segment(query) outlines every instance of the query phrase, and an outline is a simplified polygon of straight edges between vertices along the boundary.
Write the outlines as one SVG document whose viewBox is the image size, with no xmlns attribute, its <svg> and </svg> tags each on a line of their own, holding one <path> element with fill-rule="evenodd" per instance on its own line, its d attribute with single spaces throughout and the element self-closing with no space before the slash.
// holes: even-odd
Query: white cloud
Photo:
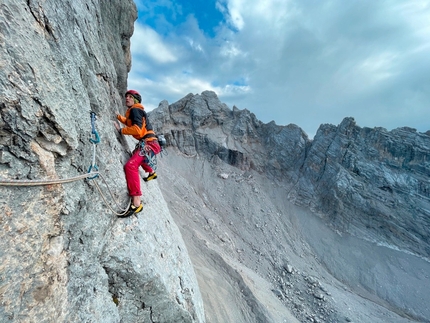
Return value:
<svg viewBox="0 0 430 323">
<path fill-rule="evenodd" d="M 229 41 L 226 41 L 223 45 L 220 51 L 220 53 L 222 56 L 229 57 L 235 57 L 243 55 L 245 55 L 247 54 L 243 52 L 236 46 L 238 45 L 234 43 Z"/>
<path fill-rule="evenodd" d="M 380 82 L 385 80 L 394 75 L 394 66 L 396 62 L 397 55 L 392 53 L 378 53 L 377 55 L 367 58 L 358 66 L 359 72 L 363 74 L 368 76 L 367 79 L 369 82 L 368 86 L 373 86 L 375 82 Z"/>
<path fill-rule="evenodd" d="M 190 47 L 199 52 L 204 52 L 204 50 L 202 46 L 199 42 L 194 39 L 190 37 L 186 37 L 187 40 Z"/>
<path fill-rule="evenodd" d="M 225 15 L 227 22 L 218 26 L 216 36 L 209 37 L 199 29 L 198 19 L 189 18 L 175 27 L 171 21 L 165 20 L 162 36 L 150 28 L 136 24 L 136 33 L 132 40 L 133 65 L 129 82 L 147 93 L 146 97 L 152 106 L 165 99 L 172 103 L 190 93 L 200 93 L 205 90 L 214 90 L 227 105 L 250 109 L 263 122 L 274 120 L 279 124 L 295 123 L 312 135 L 322 123 L 338 124 L 347 116 L 355 117 L 359 126 L 381 126 L 390 129 L 401 126 L 417 127 L 420 131 L 428 130 L 430 91 L 430 5 L 429 1 L 418 1 L 407 2 L 396 0 L 388 2 L 368 0 L 356 1 L 333 0 L 308 2 L 299 0 L 267 0 L 263 1 L 219 0 L 216 7 Z"/>
<path fill-rule="evenodd" d="M 398 6 L 398 11 L 402 13 L 402 14 L 411 26 L 414 31 L 415 29 L 415 34 L 420 37 L 427 38 L 427 40 L 430 35 L 430 23 L 429 25 L 430 17 L 430 1 L 426 0 L 417 1 L 409 1 L 402 4 Z"/>
<path fill-rule="evenodd" d="M 227 1 L 227 6 L 228 12 L 226 13 L 226 17 L 228 21 L 234 28 L 238 30 L 242 30 L 245 24 L 244 20 L 242 16 L 242 12 L 247 2 L 243 0 L 231 0 Z"/>
<path fill-rule="evenodd" d="M 183 77 L 168 77 L 162 80 L 162 84 L 168 87 L 170 92 L 179 96 L 184 93 L 188 94 L 189 93 L 200 93 L 206 90 L 215 90 L 215 88 L 211 86 L 211 84 L 206 81 L 199 78 L 195 78 L 187 76 Z"/>
<path fill-rule="evenodd" d="M 284 32 L 284 27 L 288 24 L 289 20 L 300 15 L 300 12 L 292 0 L 271 0 L 259 1 L 231 0 L 227 0 L 226 11 L 225 15 L 226 15 L 232 25 L 239 31 L 243 31 L 244 28 L 251 28 L 249 32 L 265 34 L 267 36 L 269 35 L 265 32 L 269 30 L 273 37 L 280 37 Z"/>
<path fill-rule="evenodd" d="M 238 85 L 228 84 L 223 87 L 224 88 L 219 88 L 217 93 L 220 98 L 233 98 L 238 95 L 245 95 L 251 93 L 252 91 L 251 87 L 246 85 Z"/>
<path fill-rule="evenodd" d="M 147 26 L 143 26 L 136 22 L 134 33 L 131 40 L 131 50 L 133 57 L 137 57 L 141 55 L 146 56 L 159 63 L 168 63 L 177 61 L 178 59 L 172 52 L 168 45 L 164 43 L 162 38 L 158 35 L 156 31 Z"/>
</svg>

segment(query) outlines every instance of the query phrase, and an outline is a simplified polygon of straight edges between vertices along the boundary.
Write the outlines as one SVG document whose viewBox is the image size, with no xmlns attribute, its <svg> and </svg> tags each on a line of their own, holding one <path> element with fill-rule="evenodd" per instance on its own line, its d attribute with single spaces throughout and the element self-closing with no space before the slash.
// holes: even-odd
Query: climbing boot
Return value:
<svg viewBox="0 0 430 323">
<path fill-rule="evenodd" d="M 148 176 L 142 179 L 146 182 L 147 182 L 149 181 L 157 178 L 157 175 L 154 171 L 154 173 L 148 175 Z"/>
<path fill-rule="evenodd" d="M 142 203 L 138 206 L 137 207 L 135 206 L 131 203 L 130 207 L 129 208 L 124 214 L 120 215 L 117 216 L 123 218 L 128 217 L 134 214 L 136 214 L 142 211 L 143 207 L 143 205 Z"/>
</svg>

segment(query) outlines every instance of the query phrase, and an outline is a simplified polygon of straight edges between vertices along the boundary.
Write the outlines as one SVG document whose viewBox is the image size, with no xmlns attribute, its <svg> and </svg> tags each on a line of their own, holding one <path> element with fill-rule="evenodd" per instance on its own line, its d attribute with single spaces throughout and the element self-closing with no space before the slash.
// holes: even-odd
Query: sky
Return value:
<svg viewBox="0 0 430 323">
<path fill-rule="evenodd" d="M 312 138 L 321 124 L 339 125 L 345 117 L 353 117 L 359 127 L 383 127 L 389 130 L 405 126 L 425 132 L 430 128 L 430 0 L 188 0 L 135 0 L 138 10 L 138 17 L 131 41 L 132 65 L 127 86 L 140 92 L 145 109 L 149 111 L 157 107 L 162 100 L 174 103 L 190 93 L 200 94 L 207 89 L 216 92 L 220 100 L 230 108 L 247 109 L 264 123 L 274 121 L 279 125 L 296 124 Z"/>
</svg>

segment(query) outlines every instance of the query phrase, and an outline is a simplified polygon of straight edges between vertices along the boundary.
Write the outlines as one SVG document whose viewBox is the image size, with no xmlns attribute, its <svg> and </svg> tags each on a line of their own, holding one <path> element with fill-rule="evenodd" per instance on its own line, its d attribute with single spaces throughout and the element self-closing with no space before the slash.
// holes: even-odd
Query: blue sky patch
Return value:
<svg viewBox="0 0 430 323">
<path fill-rule="evenodd" d="M 138 6 L 139 10 L 138 14 L 140 23 L 144 23 L 154 29 L 165 34 L 169 32 L 168 30 L 184 23 L 191 14 L 197 21 L 200 29 L 203 33 L 211 38 L 215 37 L 216 33 L 216 28 L 225 21 L 223 14 L 216 8 L 216 0 L 198 1 L 163 1 L 157 0 L 146 2 L 140 6 Z"/>
<path fill-rule="evenodd" d="M 178 0 L 134 0 L 139 11 L 132 43 L 132 65 L 127 85 L 150 94 L 144 99 L 147 110 L 157 107 L 161 99 L 173 103 L 190 93 L 200 93 L 206 90 L 214 90 L 224 104 L 250 109 L 263 123 L 275 120 L 277 124 L 298 124 L 311 138 L 323 123 L 338 124 L 346 117 L 354 117 L 359 126 L 392 128 L 408 126 L 423 132 L 429 130 L 430 110 L 430 66 L 429 25 L 430 7 L 423 2 L 398 0 L 386 1 L 351 1 L 337 0 L 323 1 L 277 0 L 251 1 L 223 0 L 192 1 Z"/>
</svg>

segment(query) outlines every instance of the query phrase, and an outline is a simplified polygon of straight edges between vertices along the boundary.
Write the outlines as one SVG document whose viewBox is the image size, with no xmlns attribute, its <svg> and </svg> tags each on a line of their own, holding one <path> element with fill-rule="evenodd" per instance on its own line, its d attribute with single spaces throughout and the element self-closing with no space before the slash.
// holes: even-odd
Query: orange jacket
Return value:
<svg viewBox="0 0 430 323">
<path fill-rule="evenodd" d="M 118 120 L 126 126 L 120 130 L 121 134 L 128 135 L 132 135 L 135 139 L 139 140 L 144 139 L 145 141 L 149 141 L 156 140 L 155 132 L 154 132 L 152 127 L 147 118 L 147 115 L 142 104 L 137 103 L 126 110 L 125 116 L 117 115 Z"/>
</svg>

